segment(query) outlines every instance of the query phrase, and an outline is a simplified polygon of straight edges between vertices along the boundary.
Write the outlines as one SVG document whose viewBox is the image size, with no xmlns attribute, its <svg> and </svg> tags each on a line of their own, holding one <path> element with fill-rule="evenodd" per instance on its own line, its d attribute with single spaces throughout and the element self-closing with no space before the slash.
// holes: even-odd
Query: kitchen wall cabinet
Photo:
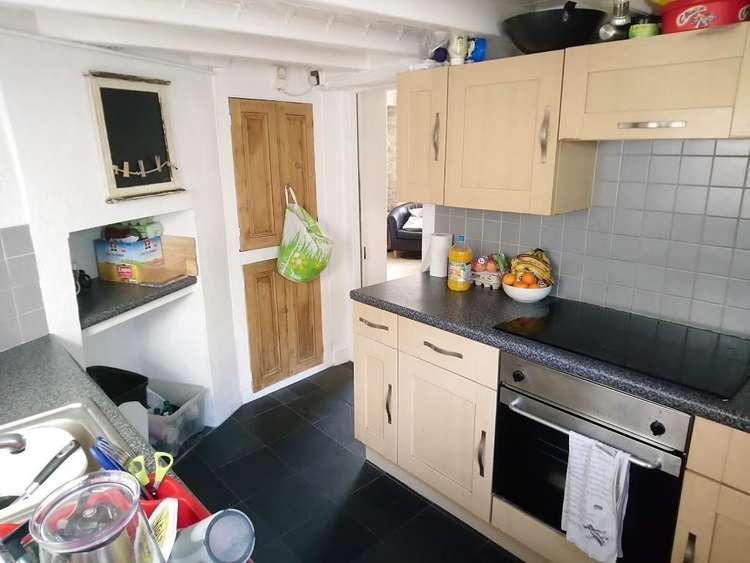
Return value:
<svg viewBox="0 0 750 563">
<path fill-rule="evenodd" d="M 588 207 L 590 202 L 595 146 L 582 145 L 564 152 L 558 146 L 558 130 L 564 51 L 537 54 L 496 60 L 450 69 L 448 89 L 448 124 L 446 158 L 445 205 L 547 215 Z"/>
<path fill-rule="evenodd" d="M 398 366 L 396 349 L 357 333 L 355 337 L 354 392 L 355 437 L 394 463 L 397 461 L 398 383 Z"/>
<path fill-rule="evenodd" d="M 397 81 L 398 94 L 397 103 L 397 199 L 405 201 L 413 201 L 427 203 L 443 203 L 444 177 L 445 168 L 446 108 L 448 92 L 448 66 L 434 69 L 417 71 L 399 74 Z"/>
<path fill-rule="evenodd" d="M 293 283 L 282 277 L 276 270 L 276 259 L 244 265 L 245 291 L 253 390 L 258 391 L 289 376 L 322 363 L 323 359 L 319 280 L 302 284 Z"/>
<path fill-rule="evenodd" d="M 490 520 L 492 467 L 493 462 L 496 398 L 496 392 L 472 381 L 407 354 L 399 352 L 399 394 L 398 465 L 450 499 L 486 521 Z"/>
<path fill-rule="evenodd" d="M 571 48 L 565 51 L 565 60 L 560 139 L 652 139 L 675 138 L 723 138 L 750 134 L 750 83 L 747 47 L 749 23 L 704 30 Z"/>
<path fill-rule="evenodd" d="M 284 218 L 285 201 L 284 188 L 288 184 L 294 189 L 298 202 L 312 214 L 316 216 L 316 197 L 314 159 L 312 104 L 239 99 L 230 99 L 231 127 L 238 215 L 240 230 L 240 250 L 244 251 L 274 246 L 280 243 Z"/>
</svg>

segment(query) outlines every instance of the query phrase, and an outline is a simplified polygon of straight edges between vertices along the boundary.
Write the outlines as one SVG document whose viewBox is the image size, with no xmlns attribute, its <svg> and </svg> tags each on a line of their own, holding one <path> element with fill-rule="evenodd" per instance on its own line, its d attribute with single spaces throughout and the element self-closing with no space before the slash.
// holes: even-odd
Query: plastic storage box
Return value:
<svg viewBox="0 0 750 563">
<path fill-rule="evenodd" d="M 107 366 L 89 366 L 86 370 L 89 375 L 102 389 L 107 396 L 118 406 L 125 402 L 136 401 L 147 407 L 147 402 L 146 391 L 149 380 L 145 376 L 129 371 Z"/>
<path fill-rule="evenodd" d="M 149 441 L 154 448 L 159 451 L 164 451 L 177 455 L 183 443 L 189 438 L 203 429 L 205 387 L 189 384 L 168 382 L 150 379 L 147 394 L 149 410 Z M 165 399 L 171 403 L 180 407 L 175 413 L 169 416 L 152 415 L 153 408 L 161 408 Z"/>
</svg>

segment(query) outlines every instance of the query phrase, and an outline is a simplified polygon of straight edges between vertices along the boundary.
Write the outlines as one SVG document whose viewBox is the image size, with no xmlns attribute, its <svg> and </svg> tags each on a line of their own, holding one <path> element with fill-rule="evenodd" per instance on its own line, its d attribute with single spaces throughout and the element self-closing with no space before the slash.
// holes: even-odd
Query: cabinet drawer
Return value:
<svg viewBox="0 0 750 563">
<path fill-rule="evenodd" d="M 397 335 L 398 328 L 397 315 L 374 307 L 355 302 L 353 310 L 354 314 L 354 333 L 367 337 L 391 347 L 396 348 L 398 340 Z"/>
<path fill-rule="evenodd" d="M 750 494 L 750 433 L 735 429 L 701 418 L 695 418 L 687 466 L 690 470 Z"/>
<path fill-rule="evenodd" d="M 744 432 L 733 428 L 731 435 L 722 481 L 726 484 L 750 494 L 750 433 Z"/>
<path fill-rule="evenodd" d="M 634 42 L 618 42 L 567 49 L 564 74 L 562 117 L 560 127 L 560 139 L 712 138 L 729 136 L 740 83 L 748 26 L 741 24 L 719 28 L 659 36 Z"/>
<path fill-rule="evenodd" d="M 494 348 L 456 335 L 403 317 L 399 317 L 399 350 L 407 353 L 458 374 L 492 389 L 497 389 L 498 379 L 499 349 Z"/>
</svg>

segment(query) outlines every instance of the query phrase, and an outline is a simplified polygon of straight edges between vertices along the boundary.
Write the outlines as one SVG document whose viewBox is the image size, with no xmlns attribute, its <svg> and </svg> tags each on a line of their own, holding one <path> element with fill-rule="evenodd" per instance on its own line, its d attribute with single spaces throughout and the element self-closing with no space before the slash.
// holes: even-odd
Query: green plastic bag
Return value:
<svg viewBox="0 0 750 563">
<path fill-rule="evenodd" d="M 333 244 L 332 239 L 323 233 L 319 224 L 305 209 L 298 204 L 293 190 L 290 186 L 286 186 L 286 209 L 282 240 L 277 261 L 277 269 L 282 276 L 294 282 L 307 282 L 316 278 L 326 267 L 330 260 Z"/>
</svg>

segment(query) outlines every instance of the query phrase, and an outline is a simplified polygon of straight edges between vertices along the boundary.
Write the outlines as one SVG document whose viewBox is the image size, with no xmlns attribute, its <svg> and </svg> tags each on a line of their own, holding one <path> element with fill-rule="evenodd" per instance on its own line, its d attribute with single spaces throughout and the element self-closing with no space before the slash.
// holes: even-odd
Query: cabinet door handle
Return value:
<svg viewBox="0 0 750 563">
<path fill-rule="evenodd" d="M 545 108 L 544 115 L 540 129 L 539 138 L 540 136 L 540 145 L 541 163 L 543 164 L 547 162 L 548 143 L 549 132 L 550 116 L 551 109 L 548 104 Z"/>
<path fill-rule="evenodd" d="M 433 140 L 434 160 L 438 162 L 439 144 L 439 136 L 440 128 L 439 113 L 435 113 L 435 116 L 433 130 Z"/>
<path fill-rule="evenodd" d="M 425 340 L 422 345 L 424 345 L 432 350 L 437 353 L 448 356 L 453 357 L 460 359 L 463 359 L 463 355 L 461 353 L 447 350 L 439 347 L 435 345 L 430 342 Z"/>
<path fill-rule="evenodd" d="M 386 396 L 385 407 L 387 418 L 388 425 L 392 424 L 391 404 L 392 390 L 392 385 L 388 384 L 387 392 Z"/>
<path fill-rule="evenodd" d="M 479 467 L 479 473 L 480 477 L 485 477 L 485 467 L 484 463 L 486 440 L 486 431 L 482 430 L 478 449 L 477 458 L 478 463 Z"/>
<path fill-rule="evenodd" d="M 367 326 L 367 327 L 375 329 L 388 331 L 389 327 L 386 325 L 371 322 L 366 319 L 362 317 L 359 317 L 359 321 Z"/>
<path fill-rule="evenodd" d="M 694 563 L 695 559 L 695 550 L 697 537 L 693 532 L 689 533 L 683 559 L 683 563 Z"/>
<path fill-rule="evenodd" d="M 627 122 L 618 122 L 617 127 L 620 129 L 648 129 L 671 128 L 686 128 L 687 122 L 683 120 L 676 120 L 674 121 L 649 121 Z"/>
</svg>

